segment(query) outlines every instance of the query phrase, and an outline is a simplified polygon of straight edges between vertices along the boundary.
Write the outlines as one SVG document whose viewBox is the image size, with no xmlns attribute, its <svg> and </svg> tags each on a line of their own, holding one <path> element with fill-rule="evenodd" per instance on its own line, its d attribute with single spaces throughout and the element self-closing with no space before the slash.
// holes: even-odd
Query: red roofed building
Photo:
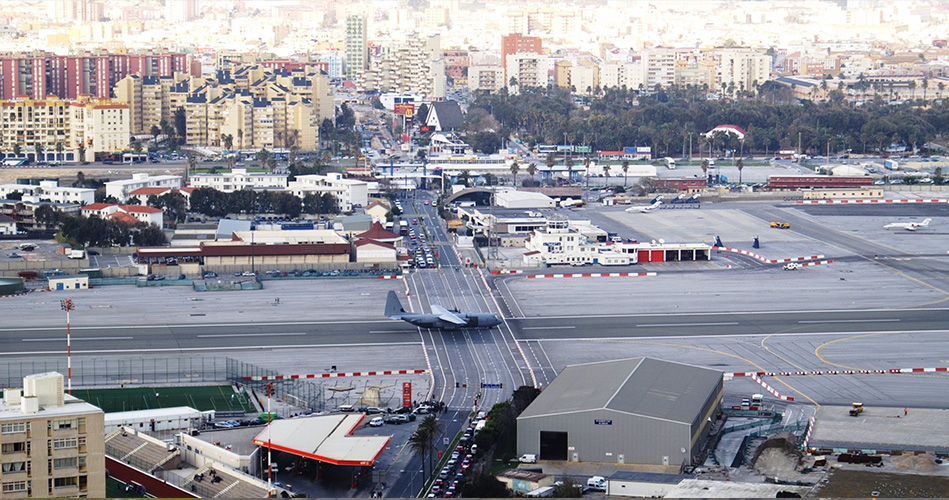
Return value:
<svg viewBox="0 0 949 500">
<path fill-rule="evenodd" d="M 190 206 L 190 198 L 191 194 L 195 188 L 179 188 L 167 187 L 143 187 L 129 191 L 127 201 L 142 205 L 146 204 L 149 196 L 154 196 L 159 197 L 169 193 L 177 192 L 183 195 L 187 201 L 189 208 Z"/>
<path fill-rule="evenodd" d="M 81 216 L 90 217 L 110 218 L 114 220 L 126 222 L 132 222 L 132 220 L 146 224 L 153 224 L 159 227 L 163 226 L 163 210 L 157 208 L 139 205 L 123 205 L 100 203 L 96 203 L 82 207 Z M 118 212 L 132 218 L 120 217 L 114 217 Z"/>
<path fill-rule="evenodd" d="M 371 226 L 369 230 L 355 235 L 354 238 L 356 241 L 365 239 L 392 244 L 394 246 L 399 246 L 402 239 L 400 235 L 388 231 L 378 222 L 374 222 Z"/>
<path fill-rule="evenodd" d="M 736 135 L 739 140 L 741 140 L 746 136 L 746 131 L 740 127 L 733 125 L 728 124 L 725 124 L 717 126 L 705 134 L 706 138 L 711 138 L 715 133 L 719 131 Z"/>
</svg>

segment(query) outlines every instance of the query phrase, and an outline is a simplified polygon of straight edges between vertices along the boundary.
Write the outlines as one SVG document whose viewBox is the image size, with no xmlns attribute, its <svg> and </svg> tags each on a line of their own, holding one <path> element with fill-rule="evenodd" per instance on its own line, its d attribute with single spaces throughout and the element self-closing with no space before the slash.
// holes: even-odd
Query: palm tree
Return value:
<svg viewBox="0 0 949 500">
<path fill-rule="evenodd" d="M 604 164 L 603 167 L 604 175 L 606 178 L 606 185 L 610 184 L 609 183 L 610 172 L 611 166 L 608 164 Z"/>
<path fill-rule="evenodd" d="M 627 185 L 628 174 L 629 166 L 630 163 L 629 160 L 623 160 L 622 165 L 622 170 L 624 174 L 624 187 L 628 186 Z"/>
<path fill-rule="evenodd" d="M 81 162 L 85 161 L 86 157 L 86 148 L 84 144 L 80 143 L 78 147 L 79 162 Z"/>
<path fill-rule="evenodd" d="M 36 158 L 35 157 L 35 161 L 40 162 L 45 160 L 41 157 L 44 155 L 44 147 L 42 143 L 38 142 L 34 145 L 35 154 Z"/>
<path fill-rule="evenodd" d="M 408 441 L 409 446 L 412 451 L 420 455 L 423 467 L 423 477 L 429 477 L 428 467 L 425 458 L 429 450 L 429 440 L 425 429 L 419 427 L 411 436 Z"/>
<path fill-rule="evenodd" d="M 545 163 L 548 168 L 548 176 L 552 175 L 552 169 L 555 163 L 555 157 L 554 153 L 548 153 L 545 159 Z M 549 181 L 549 177 L 548 178 Z"/>
<path fill-rule="evenodd" d="M 229 150 L 233 147 L 233 136 L 230 134 L 225 134 L 222 136 L 222 140 L 224 148 L 224 149 Z"/>
<path fill-rule="evenodd" d="M 708 159 L 704 159 L 702 162 L 701 167 L 702 170 L 707 182 L 707 175 L 709 168 L 709 163 Z"/>
<path fill-rule="evenodd" d="M 568 179 L 572 184 L 573 178 L 572 172 L 573 173 L 574 162 L 572 158 L 567 158 L 566 162 L 565 162 L 567 167 L 568 173 Z"/>
<path fill-rule="evenodd" d="M 239 142 L 239 149 L 243 149 L 244 147 L 243 139 L 244 137 L 244 133 L 243 129 L 240 128 L 237 130 Z"/>
<path fill-rule="evenodd" d="M 537 165 L 534 163 L 530 163 L 525 171 L 531 176 L 532 180 L 533 180 L 537 172 Z"/>
<path fill-rule="evenodd" d="M 586 186 L 588 190 L 589 188 L 590 170 L 591 159 L 588 157 L 583 159 L 583 161 L 585 169 L 586 181 Z"/>
<path fill-rule="evenodd" d="M 938 96 L 941 100 L 942 96 L 942 93 L 945 88 L 945 86 L 944 82 L 938 82 L 937 86 L 938 90 Z"/>
<path fill-rule="evenodd" d="M 190 174 L 196 167 L 196 159 L 194 154 L 190 154 L 187 159 L 187 163 L 188 167 L 186 170 L 185 181 L 187 182 Z"/>
<path fill-rule="evenodd" d="M 12 149 L 13 147 L 13 153 L 15 157 L 19 156 L 21 152 L 21 147 L 19 143 L 14 143 Z"/>
<path fill-rule="evenodd" d="M 435 441 L 442 432 L 442 425 L 438 421 L 435 416 L 431 415 L 422 420 L 417 430 L 423 431 L 428 445 L 428 451 L 433 452 L 436 450 Z M 430 462 L 434 457 L 434 453 L 429 453 Z M 431 463 L 432 467 L 434 467 L 434 463 Z"/>
<path fill-rule="evenodd" d="M 61 141 L 56 143 L 55 148 L 55 149 L 57 153 L 57 160 L 60 161 L 63 159 L 62 154 L 64 150 L 64 145 Z"/>
<path fill-rule="evenodd" d="M 739 158 L 736 162 L 736 166 L 739 172 L 739 184 L 743 183 L 742 182 L 742 171 L 744 166 L 743 163 L 743 159 Z"/>
<path fill-rule="evenodd" d="M 510 170 L 514 177 L 513 182 L 515 190 L 516 190 L 517 182 L 517 174 L 519 173 L 520 167 L 518 161 L 515 159 L 512 163 L 510 167 Z"/>
</svg>

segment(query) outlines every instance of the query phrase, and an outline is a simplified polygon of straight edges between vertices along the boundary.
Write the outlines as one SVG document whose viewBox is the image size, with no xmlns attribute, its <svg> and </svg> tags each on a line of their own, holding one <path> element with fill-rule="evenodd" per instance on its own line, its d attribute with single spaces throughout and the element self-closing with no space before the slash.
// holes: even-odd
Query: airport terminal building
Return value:
<svg viewBox="0 0 949 500">
<path fill-rule="evenodd" d="M 517 454 L 537 454 L 540 460 L 663 465 L 674 466 L 691 463 L 701 455 L 713 423 L 719 414 L 723 391 L 723 373 L 716 370 L 650 358 L 634 358 L 622 360 L 567 366 L 557 377 L 517 419 Z"/>
</svg>

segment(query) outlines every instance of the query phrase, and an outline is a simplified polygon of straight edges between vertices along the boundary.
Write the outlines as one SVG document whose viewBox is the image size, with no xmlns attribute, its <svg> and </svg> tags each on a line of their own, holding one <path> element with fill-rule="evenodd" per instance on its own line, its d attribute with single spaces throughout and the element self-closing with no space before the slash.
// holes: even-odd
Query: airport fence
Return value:
<svg viewBox="0 0 949 500">
<path fill-rule="evenodd" d="M 271 377 L 281 375 L 277 371 L 264 368 L 246 362 L 226 357 L 226 363 L 227 381 L 251 389 L 252 394 L 256 397 L 261 408 L 266 408 L 266 388 L 268 383 L 273 383 L 273 397 L 303 410 L 316 412 L 325 410 L 324 399 L 324 384 L 305 379 L 300 379 L 265 381 L 248 380 L 247 377 Z"/>
<path fill-rule="evenodd" d="M 72 361 L 72 387 L 122 387 L 126 386 L 179 384 L 186 385 L 209 384 L 218 384 L 228 379 L 226 371 L 226 358 L 219 356 L 200 356 L 190 357 L 184 356 L 161 358 L 120 358 L 110 357 L 81 357 Z M 23 376 L 54 371 L 67 375 L 67 359 L 39 360 L 9 361 L 0 364 L 0 381 L 7 387 L 22 387 Z"/>
</svg>

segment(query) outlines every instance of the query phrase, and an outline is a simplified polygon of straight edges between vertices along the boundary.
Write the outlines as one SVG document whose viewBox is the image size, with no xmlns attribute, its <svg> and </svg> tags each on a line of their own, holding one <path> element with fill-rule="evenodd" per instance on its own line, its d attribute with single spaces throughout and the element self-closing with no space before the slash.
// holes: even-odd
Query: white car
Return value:
<svg viewBox="0 0 949 500">
<path fill-rule="evenodd" d="M 381 417 L 376 417 L 372 419 L 371 419 L 368 425 L 372 427 L 379 427 L 384 425 L 384 419 Z"/>
</svg>

